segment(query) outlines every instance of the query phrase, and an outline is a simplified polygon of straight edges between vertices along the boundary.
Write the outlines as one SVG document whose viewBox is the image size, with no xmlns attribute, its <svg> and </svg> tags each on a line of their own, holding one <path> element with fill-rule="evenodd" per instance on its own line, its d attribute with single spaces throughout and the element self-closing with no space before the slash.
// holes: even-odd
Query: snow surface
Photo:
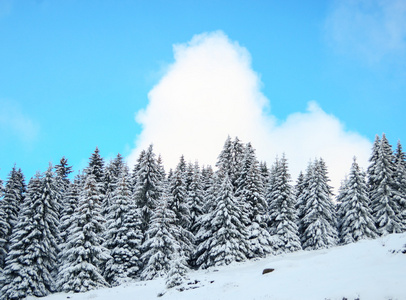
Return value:
<svg viewBox="0 0 406 300">
<path fill-rule="evenodd" d="M 406 254 L 391 252 L 401 249 L 406 243 L 406 233 L 390 235 L 373 240 L 364 240 L 349 245 L 314 251 L 301 251 L 293 253 L 269 257 L 264 259 L 233 264 L 228 266 L 188 272 L 189 280 L 182 286 L 188 289 L 181 292 L 174 288 L 165 290 L 165 279 L 158 279 L 149 281 L 129 283 L 113 288 L 105 288 L 84 293 L 73 294 L 61 293 L 51 295 L 40 299 L 49 300 L 86 300 L 90 299 L 103 300 L 131 300 L 140 299 L 144 300 L 153 299 L 174 300 L 191 299 L 195 300 L 206 299 L 214 300 L 219 299 L 246 300 L 253 299 L 257 300 L 266 299 L 282 300 L 331 299 L 372 299 L 406 299 Z M 274 268 L 274 272 L 262 275 L 264 268 Z M 160 292 L 166 292 L 161 298 L 156 298 Z M 186 284 L 198 280 L 197 284 Z M 27 297 L 32 300 L 37 298 Z"/>
</svg>

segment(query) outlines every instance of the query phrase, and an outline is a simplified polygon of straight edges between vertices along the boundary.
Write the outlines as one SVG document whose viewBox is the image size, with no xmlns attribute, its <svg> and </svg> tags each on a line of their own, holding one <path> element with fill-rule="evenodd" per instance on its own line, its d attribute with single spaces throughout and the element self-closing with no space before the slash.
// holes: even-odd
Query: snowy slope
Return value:
<svg viewBox="0 0 406 300">
<path fill-rule="evenodd" d="M 309 251 L 302 251 L 290 254 L 269 257 L 265 259 L 234 264 L 229 266 L 199 271 L 193 271 L 189 273 L 190 282 L 197 280 L 198 284 L 184 285 L 190 289 L 181 292 L 175 289 L 166 291 L 164 287 L 164 280 L 160 279 L 151 281 L 131 283 L 114 288 L 96 290 L 81 294 L 71 294 L 61 293 L 42 298 L 46 300 L 60 300 L 64 299 L 83 300 L 87 299 L 106 300 L 161 299 L 165 300 L 200 299 L 208 299 L 212 300 L 221 299 L 245 300 L 252 299 L 298 300 L 313 299 L 355 299 L 406 299 L 406 254 L 392 252 L 391 250 L 400 250 L 406 243 L 406 233 L 404 234 L 394 234 L 374 240 L 363 241 L 345 246 L 335 247 L 327 250 Z M 263 268 L 275 268 L 274 272 L 262 276 Z M 167 291 L 161 298 L 157 298 L 158 293 Z M 193 290 L 189 287 L 198 287 Z M 32 300 L 37 298 L 28 297 Z"/>
</svg>

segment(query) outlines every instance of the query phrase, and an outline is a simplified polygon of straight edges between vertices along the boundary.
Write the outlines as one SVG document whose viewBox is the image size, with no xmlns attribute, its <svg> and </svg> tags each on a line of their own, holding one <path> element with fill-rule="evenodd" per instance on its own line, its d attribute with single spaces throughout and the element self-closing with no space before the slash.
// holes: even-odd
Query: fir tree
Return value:
<svg viewBox="0 0 406 300">
<path fill-rule="evenodd" d="M 245 253 L 247 253 L 246 244 L 245 240 L 247 235 L 246 229 L 241 221 L 242 213 L 233 194 L 233 188 L 230 180 L 227 174 L 221 175 L 222 181 L 215 203 L 213 211 L 205 218 L 211 220 L 211 224 L 210 228 L 203 228 L 200 230 L 210 230 L 206 232 L 199 233 L 200 237 L 204 236 L 203 241 L 198 247 L 197 252 L 199 256 L 196 263 L 202 268 L 206 268 L 212 266 L 216 266 L 227 265 L 235 261 L 244 261 L 246 258 Z"/>
<path fill-rule="evenodd" d="M 369 195 L 371 202 L 372 216 L 374 217 L 377 229 L 380 235 L 385 235 L 391 233 L 398 233 L 403 231 L 403 225 L 400 216 L 401 212 L 396 197 L 398 196 L 398 192 L 395 179 L 394 179 L 396 169 L 394 163 L 394 159 L 392 149 L 384 134 L 378 146 L 374 145 L 373 155 L 370 160 L 371 164 L 368 170 L 370 187 Z"/>
<path fill-rule="evenodd" d="M 109 252 L 103 245 L 102 233 L 105 231 L 104 225 L 105 221 L 101 214 L 100 199 L 100 194 L 97 188 L 96 176 L 91 173 L 87 177 L 80 195 L 78 205 L 71 219 L 71 225 L 68 230 L 68 237 L 63 250 L 61 257 L 62 264 L 59 270 L 59 279 L 58 283 L 60 291 L 67 292 L 83 292 L 99 288 L 108 286 L 108 284 L 102 276 L 100 267 L 109 259 Z"/>
<path fill-rule="evenodd" d="M 43 179 L 38 175 L 30 181 L 27 197 L 25 201 L 19 216 L 18 221 L 11 237 L 11 243 L 10 250 L 6 258 L 4 273 L 4 284 L 1 290 L 1 298 L 6 299 L 21 299 L 30 295 L 38 297 L 45 296 L 54 291 L 54 279 L 57 263 L 59 234 L 58 227 L 58 217 L 59 205 L 57 201 L 59 190 L 54 181 L 51 164 Z"/>
<path fill-rule="evenodd" d="M 143 235 L 143 241 L 147 240 L 148 236 L 147 232 L 149 228 L 151 218 L 154 210 L 162 193 L 162 184 L 159 168 L 153 151 L 153 147 L 151 144 L 146 152 L 140 158 L 136 179 L 136 185 L 134 189 L 134 199 L 139 211 L 139 215 L 141 223 L 141 231 Z"/>
<path fill-rule="evenodd" d="M 189 186 L 187 200 L 189 206 L 190 212 L 190 230 L 194 236 L 197 234 L 199 228 L 198 225 L 198 220 L 203 213 L 203 208 L 205 199 L 204 198 L 204 191 L 202 185 L 202 177 L 199 166 L 198 162 L 196 161 L 193 168 L 193 173 L 192 180 Z"/>
<path fill-rule="evenodd" d="M 397 192 L 395 196 L 395 200 L 398 204 L 400 213 L 399 214 L 399 218 L 403 225 L 403 231 L 406 231 L 406 156 L 402 149 L 400 142 L 398 142 L 397 148 L 395 154 L 395 173 L 394 177 L 396 185 Z"/>
<path fill-rule="evenodd" d="M 269 207 L 269 215 L 271 227 L 269 228 L 270 232 L 274 238 L 274 249 L 279 253 L 301 250 L 300 240 L 297 225 L 297 219 L 293 189 L 290 183 L 290 175 L 288 171 L 287 159 L 283 156 L 275 165 L 275 176 L 272 190 L 270 194 L 268 194 L 270 206 Z"/>
<path fill-rule="evenodd" d="M 132 200 L 130 188 L 130 178 L 127 171 L 123 171 L 118 181 L 117 187 L 114 191 L 111 205 L 108 209 L 106 242 L 105 245 L 110 251 L 111 257 L 106 265 L 105 277 L 109 285 L 116 286 L 130 278 L 134 278 L 138 272 L 139 266 L 141 235 L 139 227 L 139 219 L 136 213 L 135 205 Z"/>
<path fill-rule="evenodd" d="M 69 187 L 65 194 L 64 200 L 64 204 L 61 211 L 60 223 L 59 228 L 61 240 L 62 244 L 66 242 L 68 235 L 68 229 L 71 224 L 71 219 L 78 204 L 81 183 L 80 182 L 80 176 L 77 176 L 75 180 Z"/>
<path fill-rule="evenodd" d="M 180 234 L 179 226 L 176 223 L 176 217 L 174 212 L 167 205 L 172 196 L 168 193 L 164 193 L 159 204 L 154 211 L 147 234 L 149 237 L 144 243 L 142 247 L 143 249 L 142 259 L 144 262 L 144 268 L 141 273 L 141 280 L 148 280 L 167 276 L 171 268 L 171 263 L 177 256 L 183 254 L 180 250 L 180 245 L 177 239 Z M 186 261 L 183 257 L 184 263 Z"/>
<path fill-rule="evenodd" d="M 10 239 L 13 229 L 16 224 L 20 208 L 23 202 L 25 189 L 24 177 L 20 169 L 18 171 L 14 165 L 10 173 L 2 194 L 3 198 L 0 202 L 0 217 L 1 215 L 0 224 L 0 269 L 4 268 L 4 261 L 10 245 Z"/>
<path fill-rule="evenodd" d="M 324 162 L 320 159 L 315 161 L 313 165 L 310 168 L 306 184 L 306 189 L 302 202 L 304 206 L 304 216 L 302 220 L 303 233 L 302 238 L 302 248 L 306 250 L 325 248 L 336 245 L 337 239 L 335 212 L 334 206 L 331 200 L 331 189 L 328 184 L 328 180 L 327 173 Z"/>
<path fill-rule="evenodd" d="M 348 180 L 341 192 L 340 201 L 341 199 L 340 212 L 341 217 L 340 226 L 340 238 L 342 243 L 346 244 L 358 241 L 362 239 L 373 238 L 377 238 L 376 230 L 369 206 L 368 192 L 365 179 L 365 174 L 360 169 L 355 159 L 354 159 Z"/>
<path fill-rule="evenodd" d="M 236 181 L 236 190 L 235 195 L 242 212 L 242 221 L 247 229 L 248 237 L 248 244 L 246 256 L 249 258 L 262 257 L 272 252 L 272 239 L 266 228 L 266 222 L 267 204 L 264 195 L 263 179 L 260 173 L 258 162 L 256 159 L 254 150 L 249 142 L 246 146 L 244 157 L 238 173 L 238 178 Z"/>
</svg>

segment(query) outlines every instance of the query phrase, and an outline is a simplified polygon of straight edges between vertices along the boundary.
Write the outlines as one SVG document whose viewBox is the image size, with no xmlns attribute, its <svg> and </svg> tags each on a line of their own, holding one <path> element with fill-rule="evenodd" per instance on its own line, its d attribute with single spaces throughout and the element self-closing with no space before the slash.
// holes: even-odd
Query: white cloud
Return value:
<svg viewBox="0 0 406 300">
<path fill-rule="evenodd" d="M 223 32 L 215 32 L 196 35 L 189 43 L 174 46 L 175 61 L 161 80 L 149 93 L 149 103 L 145 110 L 139 111 L 136 115 L 136 120 L 143 128 L 136 141 L 136 147 L 128 158 L 130 165 L 135 163 L 139 152 L 153 142 L 157 154 L 161 152 L 166 167 L 174 167 L 183 153 L 188 161 L 198 159 L 201 164 L 214 164 L 227 136 L 237 136 L 244 142 L 251 142 L 257 150 L 258 158 L 272 164 L 276 156 L 285 152 L 295 179 L 299 171 L 305 169 L 309 161 L 317 157 L 324 157 L 329 168 L 333 184 L 337 186 L 349 169 L 354 155 L 366 164 L 369 154 L 371 145 L 369 141 L 356 133 L 347 132 L 341 122 L 333 116 L 325 113 L 315 102 L 310 102 L 307 112 L 292 114 L 284 121 L 277 125 L 275 117 L 266 113 L 270 105 L 269 101 L 261 92 L 261 84 L 258 74 L 252 70 L 250 56 L 247 50 L 235 42 L 230 41 Z"/>
<path fill-rule="evenodd" d="M 12 134 L 25 143 L 30 143 L 34 141 L 37 137 L 39 133 L 39 125 L 33 120 L 29 117 L 24 114 L 19 106 L 15 103 L 5 100 L 0 100 L 0 133 L 3 132 L 3 134 Z"/>
<path fill-rule="evenodd" d="M 331 11 L 326 20 L 326 31 L 327 37 L 333 47 L 339 51 L 350 55 L 354 55 L 371 63 L 378 62 L 385 58 L 399 60 L 399 57 L 405 59 L 406 51 L 406 0 L 345 0 L 343 1 L 335 1 Z"/>
</svg>

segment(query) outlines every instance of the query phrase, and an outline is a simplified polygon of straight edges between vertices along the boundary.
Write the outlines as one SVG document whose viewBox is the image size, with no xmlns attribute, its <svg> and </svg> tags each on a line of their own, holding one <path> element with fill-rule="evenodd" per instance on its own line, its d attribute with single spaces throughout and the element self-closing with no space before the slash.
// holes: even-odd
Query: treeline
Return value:
<svg viewBox="0 0 406 300">
<path fill-rule="evenodd" d="M 406 157 L 399 142 L 395 152 L 384 135 L 375 139 L 369 166 L 366 172 L 361 170 L 355 159 L 348 176 L 344 181 L 334 202 L 326 165 L 322 158 L 312 161 L 293 186 L 286 157 L 278 158 L 269 169 L 265 163 L 257 161 L 254 149 L 250 143 L 244 144 L 238 138 L 226 140 L 215 167 L 186 162 L 182 155 L 177 166 L 166 174 L 161 159 L 154 154 L 152 145 L 141 153 L 131 172 L 120 154 L 106 165 L 97 148 L 90 158 L 88 167 L 71 182 L 68 178 L 73 169 L 63 157 L 57 166 L 50 166 L 45 173 L 37 173 L 26 186 L 23 173 L 14 166 L 5 185 L 1 184 L 0 217 L 0 299 L 22 299 L 29 295 L 40 297 L 56 292 L 83 292 L 101 287 L 116 286 L 131 280 L 148 280 L 158 277 L 165 277 L 168 288 L 181 284 L 187 277 L 188 269 L 206 268 L 293 251 L 320 249 L 406 230 Z"/>
</svg>

